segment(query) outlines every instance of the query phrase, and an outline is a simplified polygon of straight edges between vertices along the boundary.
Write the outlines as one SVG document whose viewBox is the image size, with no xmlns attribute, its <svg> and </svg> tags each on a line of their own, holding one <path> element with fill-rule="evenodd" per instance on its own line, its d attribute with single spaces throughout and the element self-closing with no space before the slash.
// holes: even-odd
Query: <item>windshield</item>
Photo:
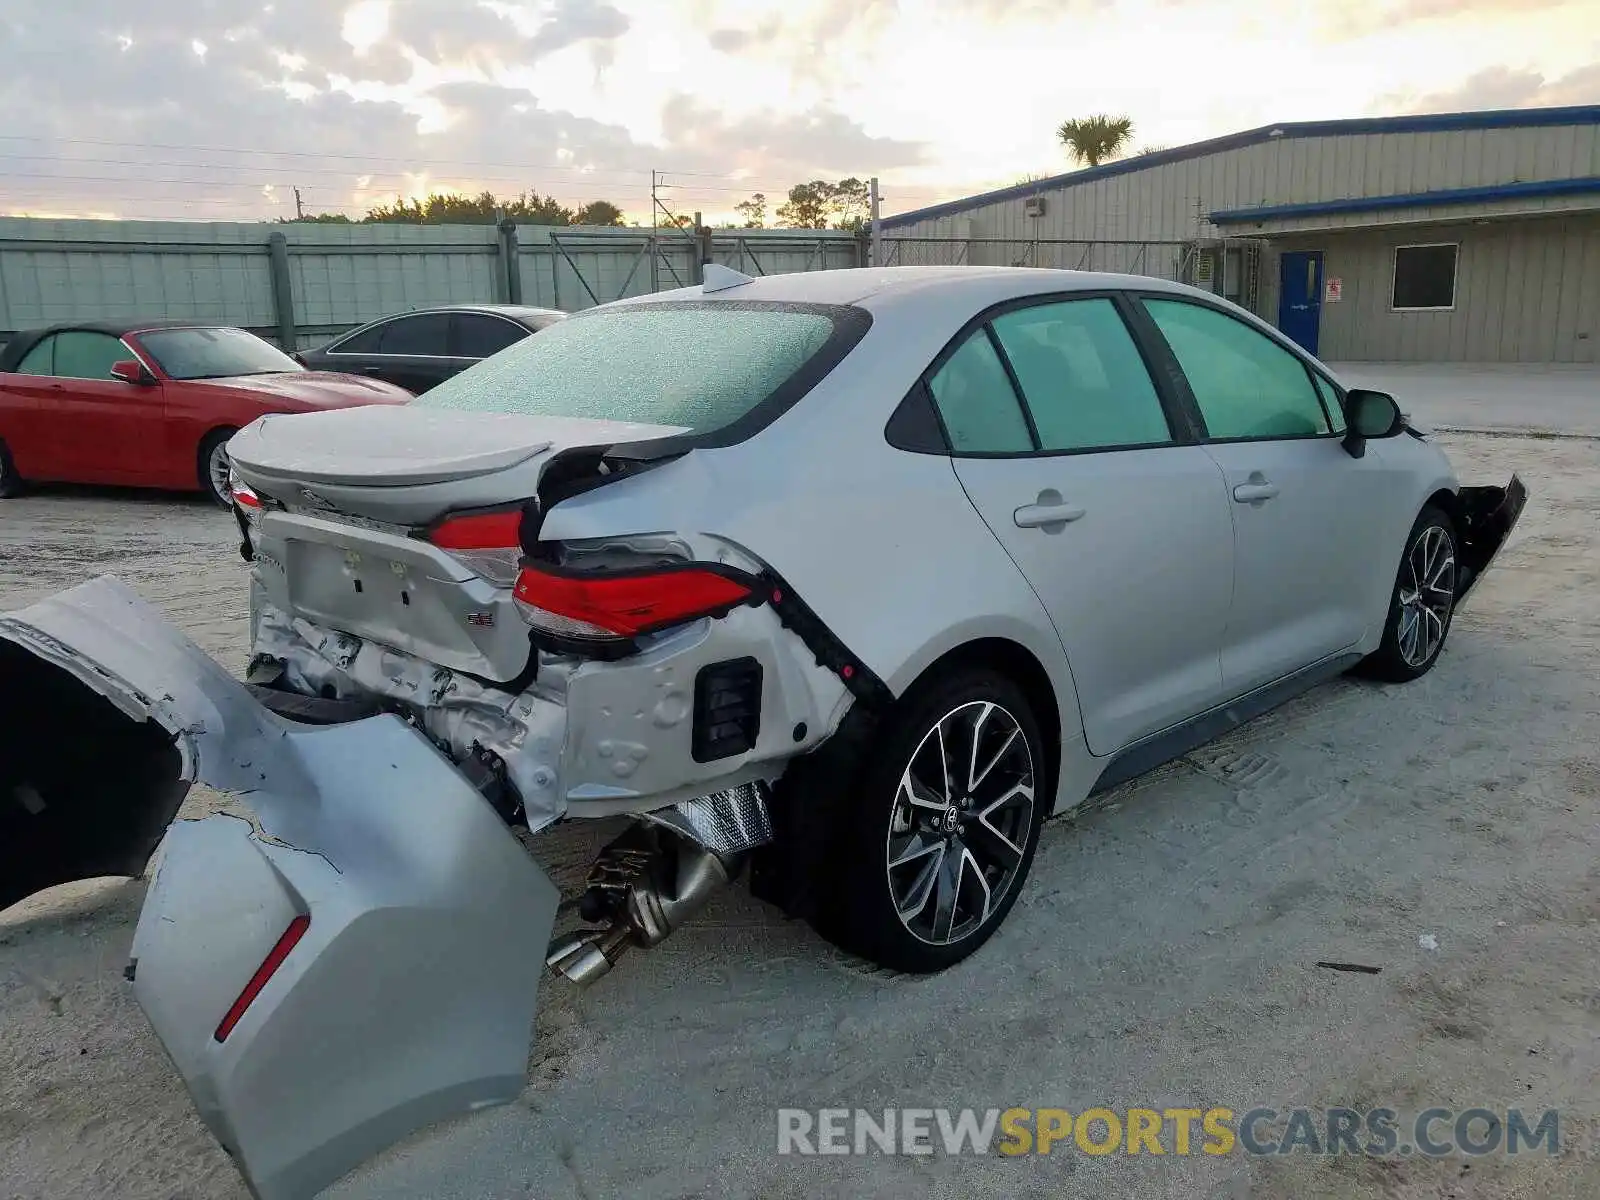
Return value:
<svg viewBox="0 0 1600 1200">
<path fill-rule="evenodd" d="M 865 331 L 866 313 L 841 306 L 670 302 L 591 311 L 552 325 L 420 396 L 413 404 L 426 408 L 599 419 L 680 427 L 700 433 L 720 429 L 742 418 L 789 385 L 790 402 L 843 356 Z"/>
<path fill-rule="evenodd" d="M 244 330 L 233 328 L 183 328 L 150 332 L 139 335 L 139 341 L 167 375 L 175 380 L 190 380 L 300 371 L 304 368 L 266 341 Z"/>
</svg>

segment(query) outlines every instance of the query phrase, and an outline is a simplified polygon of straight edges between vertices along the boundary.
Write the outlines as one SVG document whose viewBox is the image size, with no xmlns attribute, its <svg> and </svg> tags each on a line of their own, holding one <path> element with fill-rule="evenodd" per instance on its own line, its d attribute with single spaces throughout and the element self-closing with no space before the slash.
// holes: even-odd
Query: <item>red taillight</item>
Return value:
<svg viewBox="0 0 1600 1200">
<path fill-rule="evenodd" d="M 518 577 L 514 594 L 518 607 L 530 625 L 559 636 L 592 640 L 627 638 L 708 616 L 719 615 L 756 597 L 754 581 L 702 567 L 685 567 L 647 573 L 582 575 L 558 573 L 533 565 L 524 565 Z"/>
<path fill-rule="evenodd" d="M 294 918 L 228 1011 L 215 1031 L 214 1038 L 219 1044 L 227 1038 L 256 998 L 309 928 L 310 916 L 301 915 Z"/>
<path fill-rule="evenodd" d="M 520 540 L 523 515 L 520 509 L 468 514 L 449 517 L 429 532 L 428 541 L 446 551 L 477 574 L 500 586 L 510 586 L 515 583 L 522 551 Z"/>
<path fill-rule="evenodd" d="M 235 483 L 232 488 L 232 494 L 234 501 L 242 507 L 253 510 L 259 511 L 263 508 L 263 504 L 259 496 L 250 488 L 246 485 L 241 483 Z"/>
</svg>

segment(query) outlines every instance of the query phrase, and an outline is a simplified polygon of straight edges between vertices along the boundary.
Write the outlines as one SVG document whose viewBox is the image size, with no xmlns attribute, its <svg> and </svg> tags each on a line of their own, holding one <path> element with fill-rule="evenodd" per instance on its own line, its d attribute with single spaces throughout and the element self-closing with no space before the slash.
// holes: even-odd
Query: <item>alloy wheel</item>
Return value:
<svg viewBox="0 0 1600 1200">
<path fill-rule="evenodd" d="M 1400 655 L 1408 666 L 1416 668 L 1427 664 L 1437 652 L 1445 636 L 1455 596 L 1456 582 L 1456 564 L 1453 540 L 1447 530 L 1438 525 L 1430 525 L 1421 533 L 1408 552 L 1398 591 L 1400 614 L 1397 638 Z"/>
<path fill-rule="evenodd" d="M 933 945 L 951 945 L 975 934 L 1017 883 L 1033 818 L 1036 779 L 1032 748 L 1017 718 L 1003 706 L 989 701 L 972 701 L 949 711 L 924 735 L 901 774 L 887 838 L 886 866 L 891 899 L 902 923 L 913 936 Z"/>
<path fill-rule="evenodd" d="M 215 498 L 225 505 L 229 503 L 231 493 L 230 482 L 230 464 L 226 450 L 226 441 L 220 441 L 211 451 L 207 464 L 207 477 L 210 482 Z"/>
</svg>

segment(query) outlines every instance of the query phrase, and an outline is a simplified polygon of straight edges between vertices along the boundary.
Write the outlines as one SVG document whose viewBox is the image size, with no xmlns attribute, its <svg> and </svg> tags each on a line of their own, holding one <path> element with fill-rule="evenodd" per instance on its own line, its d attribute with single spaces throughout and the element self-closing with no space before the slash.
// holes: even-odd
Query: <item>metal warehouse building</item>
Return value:
<svg viewBox="0 0 1600 1200">
<path fill-rule="evenodd" d="M 1600 363 L 1600 105 L 1288 124 L 1265 127 L 884 218 L 880 222 L 880 262 L 957 261 L 1121 270 L 1183 279 L 1226 295 L 1261 314 L 1312 351 L 1329 360 Z"/>
</svg>

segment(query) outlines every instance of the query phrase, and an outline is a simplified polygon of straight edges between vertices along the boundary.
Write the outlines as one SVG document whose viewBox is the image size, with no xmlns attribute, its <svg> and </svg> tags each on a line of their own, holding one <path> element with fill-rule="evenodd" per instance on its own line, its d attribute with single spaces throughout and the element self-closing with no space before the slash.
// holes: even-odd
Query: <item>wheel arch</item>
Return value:
<svg viewBox="0 0 1600 1200">
<path fill-rule="evenodd" d="M 1059 696 L 1060 686 L 1034 652 L 1020 642 L 1004 636 L 985 635 L 951 646 L 928 663 L 903 687 L 894 689 L 899 699 L 933 680 L 959 670 L 980 667 L 997 670 L 1021 688 L 1039 725 L 1050 760 L 1051 779 L 1059 782 L 1063 745 L 1082 732 L 1063 723 L 1066 716 L 1079 723 L 1075 692 L 1070 695 L 1068 705 L 1063 705 Z"/>
<path fill-rule="evenodd" d="M 226 435 L 226 439 L 239 432 L 240 426 L 225 422 L 219 422 L 208 426 L 196 441 L 193 454 L 193 461 L 196 483 L 204 487 L 206 466 L 205 453 L 209 443 L 219 435 Z"/>
<path fill-rule="evenodd" d="M 1453 489 L 1441 487 L 1428 496 L 1417 512 L 1429 506 L 1434 506 L 1445 512 L 1455 526 L 1458 535 L 1463 525 L 1463 515 L 1461 503 L 1458 493 Z"/>
</svg>

